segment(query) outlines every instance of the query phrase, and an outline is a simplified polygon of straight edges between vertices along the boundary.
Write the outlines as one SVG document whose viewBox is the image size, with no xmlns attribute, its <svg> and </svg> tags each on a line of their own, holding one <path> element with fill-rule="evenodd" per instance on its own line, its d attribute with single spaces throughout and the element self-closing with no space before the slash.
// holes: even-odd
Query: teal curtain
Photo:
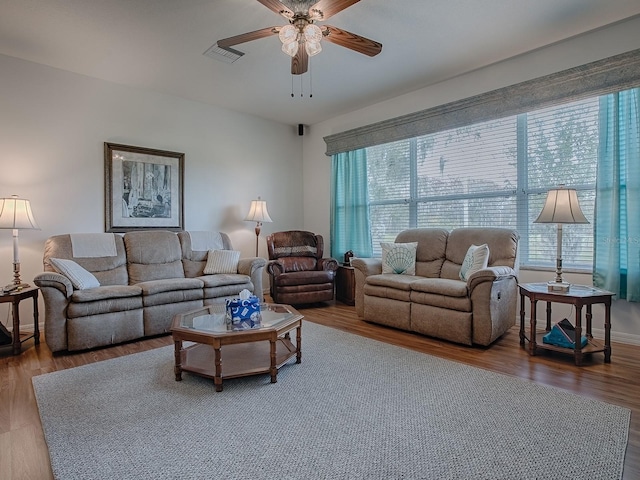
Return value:
<svg viewBox="0 0 640 480">
<path fill-rule="evenodd" d="M 640 302 L 640 88 L 633 89 L 601 97 L 600 104 L 600 140 L 599 144 L 594 229 L 594 266 L 593 279 L 594 285 L 615 293 L 619 298 L 634 302 Z"/>
<path fill-rule="evenodd" d="M 331 208 L 331 226 L 330 230 L 331 242 L 331 256 L 342 262 L 345 251 L 352 250 L 355 257 L 369 257 L 373 256 L 371 232 L 369 216 L 367 167 L 366 149 L 351 151 L 332 155 Z"/>
</svg>

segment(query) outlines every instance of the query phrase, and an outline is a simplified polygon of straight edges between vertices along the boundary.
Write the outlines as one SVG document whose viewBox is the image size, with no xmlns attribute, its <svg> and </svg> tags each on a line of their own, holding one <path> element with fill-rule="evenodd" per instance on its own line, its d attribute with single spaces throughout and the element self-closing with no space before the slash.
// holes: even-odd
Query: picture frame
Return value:
<svg viewBox="0 0 640 480">
<path fill-rule="evenodd" d="M 174 231 L 183 230 L 183 205 L 184 153 L 175 152 L 104 142 L 105 193 L 105 232 L 124 232 L 138 230 L 160 229 Z"/>
</svg>

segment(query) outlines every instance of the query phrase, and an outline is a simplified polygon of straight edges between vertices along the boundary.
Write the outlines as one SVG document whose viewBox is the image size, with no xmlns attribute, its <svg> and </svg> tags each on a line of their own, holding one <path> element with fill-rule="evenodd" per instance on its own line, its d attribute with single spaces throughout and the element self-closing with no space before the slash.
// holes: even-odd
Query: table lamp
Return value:
<svg viewBox="0 0 640 480">
<path fill-rule="evenodd" d="M 249 212 L 244 220 L 247 221 L 255 221 L 256 223 L 255 231 L 256 235 L 256 258 L 258 255 L 258 241 L 262 224 L 263 222 L 270 223 L 272 222 L 267 209 L 266 201 L 261 200 L 259 196 L 257 200 L 252 200 L 251 203 Z"/>
<path fill-rule="evenodd" d="M 16 195 L 13 195 L 9 198 L 0 198 L 0 229 L 11 229 L 13 233 L 13 282 L 2 289 L 5 292 L 22 289 L 31 286 L 21 281 L 20 276 L 20 265 L 18 235 L 19 230 L 24 229 L 39 229 L 32 213 L 29 200 L 20 198 Z"/>
<path fill-rule="evenodd" d="M 545 203 L 541 212 L 534 223 L 557 223 L 557 246 L 556 269 L 556 276 L 555 281 L 551 281 L 547 283 L 549 292 L 568 292 L 570 289 L 570 283 L 562 281 L 562 232 L 563 224 L 589 224 L 580 207 L 575 189 L 567 189 L 562 183 L 557 189 L 553 189 L 548 191 Z"/>
</svg>

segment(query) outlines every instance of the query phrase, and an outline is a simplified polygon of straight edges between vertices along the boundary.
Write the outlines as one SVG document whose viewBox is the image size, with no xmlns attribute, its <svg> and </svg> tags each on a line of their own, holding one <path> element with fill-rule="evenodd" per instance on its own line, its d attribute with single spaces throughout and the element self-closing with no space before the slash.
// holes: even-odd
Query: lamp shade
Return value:
<svg viewBox="0 0 640 480">
<path fill-rule="evenodd" d="M 251 203 L 249 212 L 244 220 L 247 221 L 253 221 L 263 223 L 263 222 L 270 223 L 272 222 L 267 209 L 266 201 L 261 200 L 259 196 L 257 200 L 252 200 Z"/>
<path fill-rule="evenodd" d="M 561 184 L 557 189 L 553 189 L 548 191 L 546 200 L 542 210 L 538 217 L 533 223 L 581 224 L 585 224 L 589 223 L 582 211 L 579 204 L 576 190 L 564 188 Z"/>
<path fill-rule="evenodd" d="M 0 229 L 11 229 L 15 230 L 26 229 L 39 229 L 35 221 L 31 208 L 29 200 L 20 198 L 16 194 L 9 198 L 0 198 Z"/>
</svg>

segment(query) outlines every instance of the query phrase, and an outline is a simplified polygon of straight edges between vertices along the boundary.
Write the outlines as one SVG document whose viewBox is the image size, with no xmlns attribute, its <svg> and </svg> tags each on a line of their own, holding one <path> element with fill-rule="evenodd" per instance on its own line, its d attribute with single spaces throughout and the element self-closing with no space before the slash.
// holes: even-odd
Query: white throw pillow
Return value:
<svg viewBox="0 0 640 480">
<path fill-rule="evenodd" d="M 72 260 L 55 258 L 48 259 L 56 271 L 68 277 L 75 289 L 85 289 L 99 287 L 100 284 L 96 277 L 91 273 Z"/>
<path fill-rule="evenodd" d="M 228 250 L 208 250 L 207 262 L 203 271 L 204 274 L 224 274 L 237 273 L 237 269 L 240 256 L 240 251 Z"/>
<path fill-rule="evenodd" d="M 487 244 L 483 244 L 478 246 L 474 245 L 470 246 L 465 256 L 465 258 L 462 264 L 459 276 L 462 281 L 467 281 L 472 274 L 487 267 L 489 256 L 489 249 Z"/>
<path fill-rule="evenodd" d="M 415 264 L 416 258 L 417 242 L 403 243 L 389 243 L 381 242 L 382 254 L 382 273 L 391 273 L 398 274 L 415 275 Z"/>
</svg>

